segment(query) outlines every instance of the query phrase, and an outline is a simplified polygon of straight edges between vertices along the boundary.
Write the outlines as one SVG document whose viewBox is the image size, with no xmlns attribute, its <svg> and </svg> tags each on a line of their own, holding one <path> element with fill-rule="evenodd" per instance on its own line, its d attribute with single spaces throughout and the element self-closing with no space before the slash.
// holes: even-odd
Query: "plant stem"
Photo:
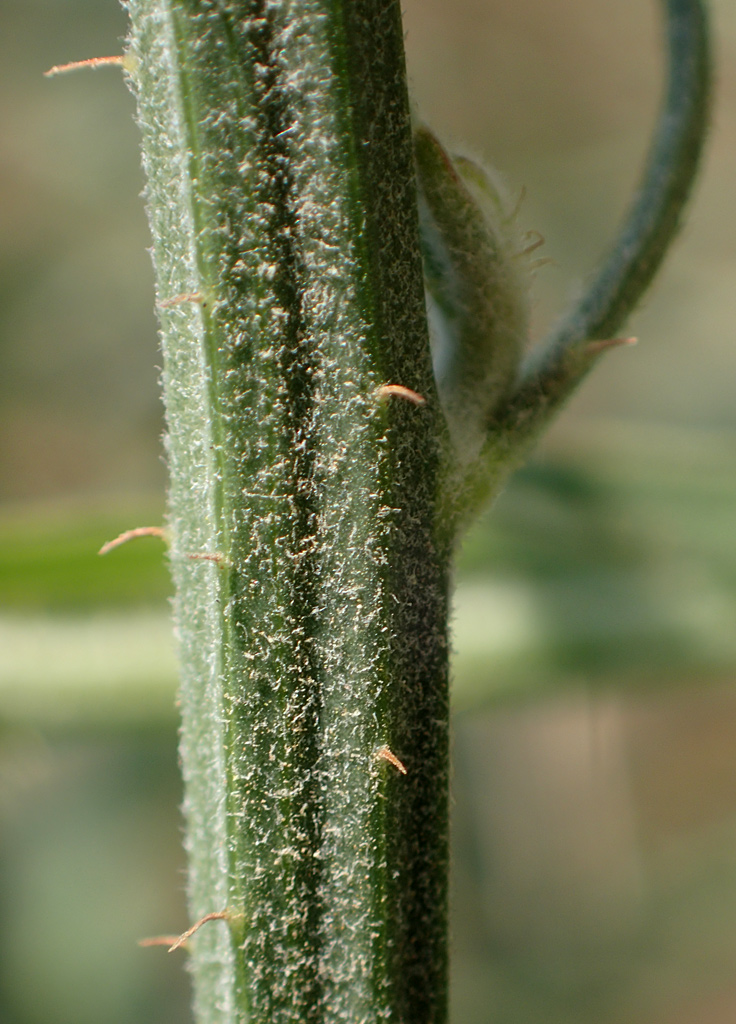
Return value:
<svg viewBox="0 0 736 1024">
<path fill-rule="evenodd" d="M 162 328 L 170 474 L 169 522 L 181 669 L 182 756 L 192 919 L 227 908 L 228 921 L 210 921 L 191 938 L 197 1021 L 319 1024 L 394 1021 L 442 1024 L 446 1000 L 447 744 L 447 599 L 449 548 L 436 540 L 435 513 L 443 429 L 433 383 L 426 330 L 399 5 L 396 0 L 129 0 L 131 75 L 138 100 Z M 427 400 L 422 406 L 378 390 L 387 383 L 407 386 Z M 385 747 L 402 761 L 406 776 L 380 752 Z"/>
<path fill-rule="evenodd" d="M 454 519 L 456 527 L 468 521 L 502 487 L 509 475 L 525 461 L 532 447 L 571 394 L 610 345 L 590 344 L 614 339 L 651 282 L 678 231 L 699 165 L 709 123 L 712 70 L 708 20 L 702 0 L 663 0 L 668 70 L 666 90 L 640 187 L 609 255 L 578 303 L 542 343 L 530 351 L 521 366 L 516 387 L 506 404 L 491 417 L 484 452 L 461 486 L 447 497 L 448 519 Z"/>
<path fill-rule="evenodd" d="M 649 156 L 640 187 L 610 254 L 579 303 L 553 331 L 543 347 L 548 362 L 565 347 L 594 339 L 611 339 L 628 317 L 651 282 L 680 226 L 683 209 L 691 192 L 709 122 L 711 59 L 706 12 L 700 0 L 663 0 L 668 68 L 665 97 L 651 144 Z"/>
<path fill-rule="evenodd" d="M 127 0 L 132 28 L 126 66 L 138 99 L 162 330 L 170 473 L 169 528 L 181 667 L 182 742 L 191 913 L 207 921 L 191 937 L 196 1015 L 201 1024 L 399 1024 L 443 1024 L 446 1018 L 447 785 L 448 771 L 447 628 L 449 560 L 458 528 L 523 459 L 543 427 L 601 353 L 598 345 L 617 329 L 650 281 L 674 233 L 697 166 L 707 118 L 709 67 L 705 17 L 699 0 L 667 0 L 670 86 L 641 191 L 616 247 L 581 304 L 515 374 L 523 315 L 520 311 L 503 353 L 496 350 L 505 275 L 490 278 L 503 253 L 476 214 L 474 195 L 430 134 L 421 148 L 424 204 L 440 237 L 427 234 L 462 286 L 450 312 L 470 316 L 458 395 L 440 412 L 427 336 L 399 0 Z M 476 401 L 474 448 L 465 462 L 451 418 L 465 415 L 466 395 L 490 382 L 496 390 Z"/>
</svg>

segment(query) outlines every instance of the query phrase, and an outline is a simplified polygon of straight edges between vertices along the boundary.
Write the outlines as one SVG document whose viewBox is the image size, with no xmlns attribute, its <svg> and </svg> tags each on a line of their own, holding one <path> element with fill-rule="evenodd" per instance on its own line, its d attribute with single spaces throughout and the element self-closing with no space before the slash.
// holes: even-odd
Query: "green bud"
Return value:
<svg viewBox="0 0 736 1024">
<path fill-rule="evenodd" d="M 457 457 L 466 465 L 478 455 L 492 419 L 512 391 L 528 330 L 529 273 L 522 240 L 514 228 L 514 215 L 495 180 L 477 164 L 465 158 L 450 157 L 433 134 L 422 124 L 414 130 L 414 143 L 418 185 L 420 234 L 435 371 L 440 396 Z"/>
</svg>

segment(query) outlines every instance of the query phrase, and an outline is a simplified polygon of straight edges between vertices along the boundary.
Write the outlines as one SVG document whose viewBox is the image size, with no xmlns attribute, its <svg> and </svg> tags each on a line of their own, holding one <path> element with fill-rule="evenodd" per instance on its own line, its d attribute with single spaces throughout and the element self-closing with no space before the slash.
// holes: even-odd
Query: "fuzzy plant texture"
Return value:
<svg viewBox="0 0 736 1024">
<path fill-rule="evenodd" d="M 410 121 L 399 0 L 127 0 L 131 29 L 123 63 L 138 103 L 161 327 L 170 483 L 168 529 L 181 674 L 181 737 L 191 916 L 200 926 L 186 938 L 199 1024 L 444 1024 L 447 1011 L 448 593 L 451 557 L 459 532 L 519 463 L 569 393 L 608 347 L 662 260 L 693 179 L 707 118 L 708 52 L 704 13 L 698 0 L 664 0 L 669 82 L 640 191 L 614 248 L 579 305 L 542 346 L 529 350 L 527 332 L 528 262 L 502 189 L 476 163 L 451 157 L 427 127 Z"/>
</svg>

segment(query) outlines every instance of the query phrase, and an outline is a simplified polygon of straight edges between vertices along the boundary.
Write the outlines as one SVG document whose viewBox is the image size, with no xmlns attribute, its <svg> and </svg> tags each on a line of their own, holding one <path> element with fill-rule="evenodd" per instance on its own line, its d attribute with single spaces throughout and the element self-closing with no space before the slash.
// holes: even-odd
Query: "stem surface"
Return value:
<svg viewBox="0 0 736 1024">
<path fill-rule="evenodd" d="M 129 0 L 133 84 L 138 100 L 162 328 L 170 472 L 169 519 L 181 666 L 182 756 L 192 919 L 227 908 L 228 921 L 209 921 L 190 941 L 198 1021 L 319 1024 L 393 1021 L 442 1024 L 446 1001 L 447 742 L 447 596 L 449 549 L 438 542 L 435 515 L 443 427 L 434 390 L 426 327 L 399 5 L 393 0 L 229 0 Z M 385 384 L 400 384 L 427 399 L 423 406 L 377 390 Z M 406 767 L 406 776 L 380 752 L 385 747 Z"/>
</svg>

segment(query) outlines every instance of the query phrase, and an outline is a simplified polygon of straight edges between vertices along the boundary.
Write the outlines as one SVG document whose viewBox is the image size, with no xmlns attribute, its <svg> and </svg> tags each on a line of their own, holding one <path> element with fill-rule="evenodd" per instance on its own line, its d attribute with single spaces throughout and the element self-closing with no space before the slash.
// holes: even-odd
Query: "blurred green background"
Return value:
<svg viewBox="0 0 736 1024">
<path fill-rule="evenodd" d="M 686 229 L 631 328 L 641 344 L 609 355 L 487 518 L 468 536 L 456 573 L 454 682 L 453 1019 L 460 1024 L 730 1024 L 736 1017 L 736 324 L 733 162 L 736 151 L 736 5 L 712 2 L 718 61 L 718 96 L 706 161 Z M 0 1023 L 5 1024 L 187 1024 L 189 995 L 182 957 L 136 947 L 137 938 L 185 928 L 176 746 L 175 668 L 167 616 L 168 581 L 159 542 L 145 539 L 97 559 L 98 546 L 127 527 L 161 521 L 164 485 L 153 292 L 132 99 L 113 68 L 45 81 L 42 70 L 65 60 L 119 52 L 126 21 L 115 0 L 0 0 L 0 290 Z M 442 137 L 494 162 L 514 190 L 527 189 L 519 219 L 547 239 L 533 297 L 535 338 L 575 295 L 616 228 L 640 170 L 662 83 L 658 4 L 650 0 L 406 0 L 409 72 L 418 109 Z"/>
</svg>

